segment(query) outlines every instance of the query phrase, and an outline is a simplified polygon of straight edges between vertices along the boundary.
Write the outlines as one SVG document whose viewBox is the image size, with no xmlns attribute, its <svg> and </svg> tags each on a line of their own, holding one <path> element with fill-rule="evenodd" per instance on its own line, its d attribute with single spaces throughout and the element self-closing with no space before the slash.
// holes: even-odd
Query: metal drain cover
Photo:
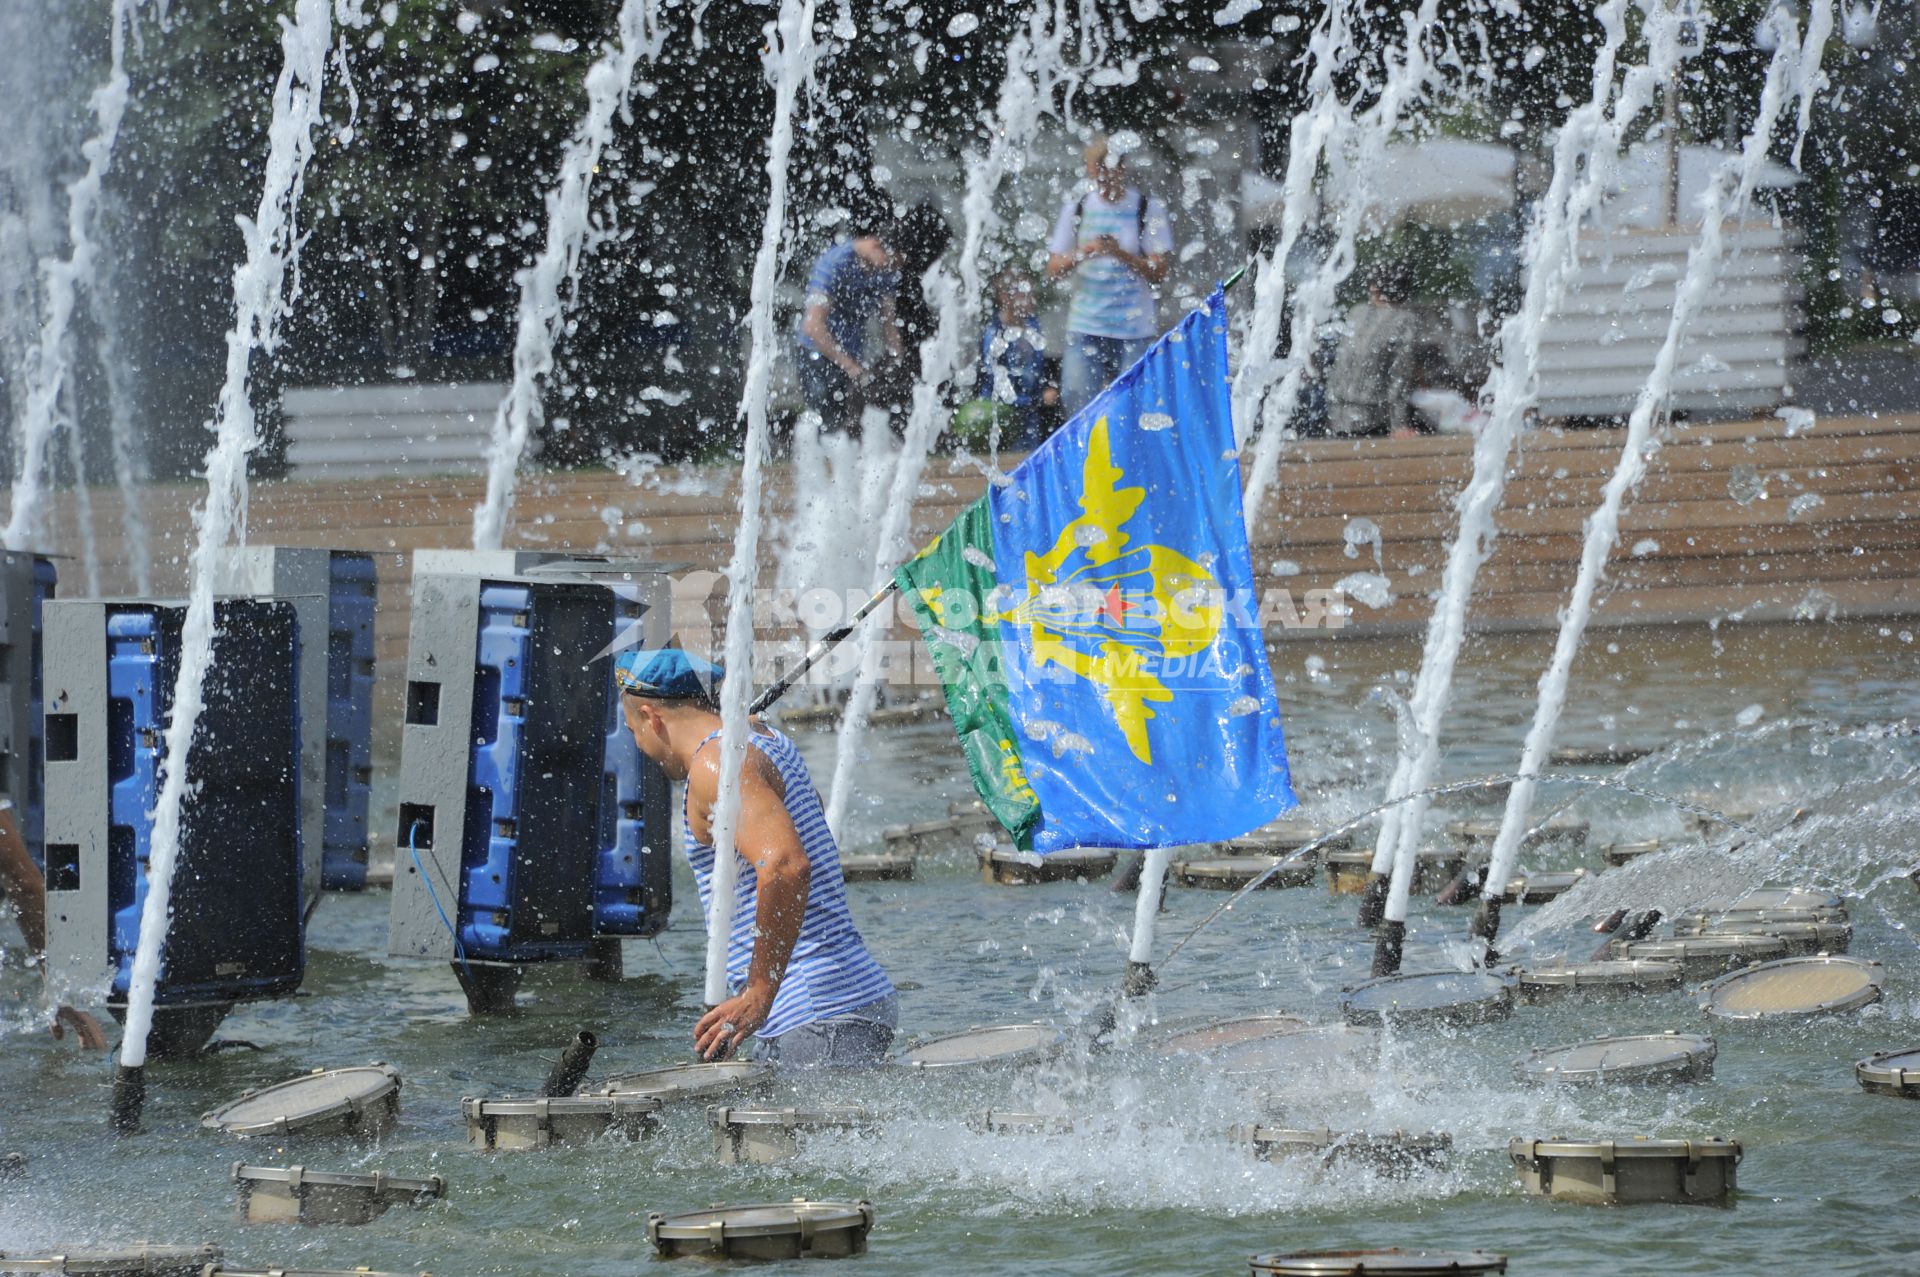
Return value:
<svg viewBox="0 0 1920 1277">
<path fill-rule="evenodd" d="M 1904 1049 L 1878 1052 L 1855 1065 L 1856 1077 L 1862 1087 L 1870 1091 L 1907 1098 L 1920 1098 L 1920 1046 Z"/>
<path fill-rule="evenodd" d="M 1158 1055 L 1194 1054 L 1209 1055 L 1253 1041 L 1296 1032 L 1309 1027 L 1308 1022 L 1297 1016 L 1274 1014 L 1248 1016 L 1208 1021 L 1198 1025 L 1176 1028 L 1151 1042 L 1148 1049 Z"/>
<path fill-rule="evenodd" d="M 1570 963 L 1517 970 L 1515 976 L 1520 995 L 1529 1002 L 1539 1002 L 1574 993 L 1623 993 L 1677 988 L 1682 982 L 1681 968 L 1673 963 L 1640 959 Z"/>
<path fill-rule="evenodd" d="M 1400 1024 L 1442 1023 L 1469 1024 L 1505 1017 L 1512 1007 L 1512 985 L 1506 978 L 1487 972 L 1442 971 L 1404 974 L 1369 980 L 1351 988 L 1342 999 L 1343 1014 L 1351 1024 L 1370 1025 L 1391 1021 Z"/>
<path fill-rule="evenodd" d="M 1514 1063 L 1515 1076 L 1523 1082 L 1581 1085 L 1660 1085 L 1695 1082 L 1711 1076 L 1716 1049 L 1711 1037 L 1671 1032 L 1601 1038 L 1560 1046 L 1536 1049 Z"/>
<path fill-rule="evenodd" d="M 1064 1046 L 1067 1036 L 1060 1028 L 1045 1024 L 1020 1024 L 1016 1025 L 977 1027 L 961 1032 L 923 1040 L 909 1047 L 901 1056 L 902 1063 L 915 1068 L 935 1069 L 977 1066 L 1001 1066 L 1033 1063 L 1046 1058 Z"/>
<path fill-rule="evenodd" d="M 1373 1250 L 1331 1250 L 1257 1255 L 1250 1257 L 1250 1277 L 1374 1277 L 1449 1277 L 1453 1275 L 1506 1273 L 1507 1256 L 1482 1250 L 1446 1252 L 1393 1248 Z"/>
<path fill-rule="evenodd" d="M 1701 991 L 1700 1006 L 1710 1015 L 1725 1019 L 1744 1020 L 1849 1011 L 1872 1003 L 1880 999 L 1885 978 L 1883 966 L 1876 961 L 1822 955 L 1769 962 L 1725 975 Z"/>
</svg>

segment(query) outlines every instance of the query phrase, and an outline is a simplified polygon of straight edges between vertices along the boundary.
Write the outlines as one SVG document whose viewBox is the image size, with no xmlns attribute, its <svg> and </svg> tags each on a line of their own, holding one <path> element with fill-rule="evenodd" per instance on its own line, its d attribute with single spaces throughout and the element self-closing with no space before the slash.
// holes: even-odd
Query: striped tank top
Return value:
<svg viewBox="0 0 1920 1277">
<path fill-rule="evenodd" d="M 772 761 L 784 784 L 784 803 L 810 864 L 809 890 L 800 932 L 767 1020 L 755 1036 L 769 1039 L 811 1022 L 856 1009 L 895 992 L 887 976 L 867 950 L 851 916 L 837 846 L 825 820 L 822 804 L 805 762 L 792 742 L 777 730 L 764 726 L 749 734 L 753 744 Z M 741 858 L 727 958 L 729 985 L 736 991 L 744 986 L 750 967 L 757 910 L 757 877 L 754 865 Z M 711 919 L 714 847 L 696 840 L 683 803 L 684 844 L 696 881 L 704 918 Z M 717 730 L 701 741 L 701 748 L 721 735 Z"/>
</svg>

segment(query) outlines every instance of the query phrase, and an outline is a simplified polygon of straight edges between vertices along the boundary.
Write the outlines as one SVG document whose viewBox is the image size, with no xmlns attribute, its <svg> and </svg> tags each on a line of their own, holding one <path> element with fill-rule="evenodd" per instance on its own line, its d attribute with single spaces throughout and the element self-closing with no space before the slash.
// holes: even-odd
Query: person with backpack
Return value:
<svg viewBox="0 0 1920 1277">
<path fill-rule="evenodd" d="M 1063 409 L 1070 418 L 1133 363 L 1158 334 L 1154 289 L 1167 277 L 1173 247 L 1168 215 L 1163 202 L 1129 183 L 1124 156 L 1103 137 L 1096 137 L 1084 151 L 1088 187 L 1065 202 L 1049 243 L 1048 276 L 1054 280 L 1073 275 L 1073 291 L 1062 361 L 1061 394 Z"/>
</svg>

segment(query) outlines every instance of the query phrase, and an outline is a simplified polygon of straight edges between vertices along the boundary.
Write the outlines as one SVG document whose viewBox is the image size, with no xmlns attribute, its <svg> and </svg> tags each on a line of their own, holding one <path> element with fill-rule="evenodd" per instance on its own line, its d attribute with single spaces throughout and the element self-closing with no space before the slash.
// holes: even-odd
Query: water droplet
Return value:
<svg viewBox="0 0 1920 1277">
<path fill-rule="evenodd" d="M 1074 543 L 1081 547 L 1086 548 L 1105 543 L 1108 539 L 1108 534 L 1105 529 L 1091 525 L 1083 524 L 1075 528 L 1073 536 Z"/>
<path fill-rule="evenodd" d="M 1766 496 L 1765 481 L 1753 465 L 1739 465 L 1734 467 L 1729 476 L 1728 485 L 1729 494 L 1740 506 L 1746 506 Z"/>
<path fill-rule="evenodd" d="M 1808 408 L 1793 406 L 1785 406 L 1776 410 L 1774 416 L 1785 423 L 1784 433 L 1787 438 L 1799 437 L 1810 433 L 1816 425 L 1816 413 Z"/>
<path fill-rule="evenodd" d="M 1369 545 L 1373 546 L 1373 557 L 1377 568 L 1382 566 L 1381 535 L 1378 526 L 1370 518 L 1358 517 L 1348 521 L 1343 530 L 1346 558 L 1358 558 L 1360 546 Z"/>
</svg>

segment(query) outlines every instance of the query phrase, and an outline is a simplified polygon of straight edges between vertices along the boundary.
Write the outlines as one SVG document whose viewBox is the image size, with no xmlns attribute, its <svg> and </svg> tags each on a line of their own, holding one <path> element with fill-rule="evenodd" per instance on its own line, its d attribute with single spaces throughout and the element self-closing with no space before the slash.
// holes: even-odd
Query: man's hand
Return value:
<svg viewBox="0 0 1920 1277">
<path fill-rule="evenodd" d="M 108 1045 L 105 1035 L 98 1022 L 91 1014 L 63 1005 L 58 1008 L 50 1029 L 52 1036 L 57 1040 L 64 1040 L 69 1027 L 74 1032 L 78 1045 L 87 1050 L 105 1050 Z"/>
<path fill-rule="evenodd" d="M 707 1012 L 697 1023 L 694 1034 L 697 1058 L 703 1060 L 723 1060 L 731 1057 L 769 1017 L 773 994 L 749 987 L 746 991 L 719 1004 Z"/>
</svg>

